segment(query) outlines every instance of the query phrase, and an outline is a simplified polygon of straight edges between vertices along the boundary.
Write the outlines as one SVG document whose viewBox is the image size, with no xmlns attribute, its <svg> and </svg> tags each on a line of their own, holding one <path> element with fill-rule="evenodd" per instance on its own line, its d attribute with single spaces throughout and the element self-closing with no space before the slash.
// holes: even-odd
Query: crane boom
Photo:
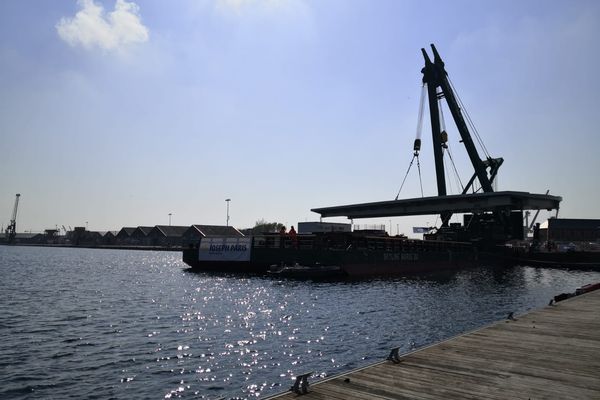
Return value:
<svg viewBox="0 0 600 400">
<path fill-rule="evenodd" d="M 486 168 L 478 153 L 459 106 L 454 93 L 449 83 L 444 63 L 434 45 L 430 44 L 434 55 L 434 60 L 433 64 L 438 70 L 436 76 L 438 80 L 436 82 L 441 88 L 459 132 L 463 143 L 466 149 L 478 180 L 479 180 L 484 192 L 493 192 L 491 182 L 488 176 Z"/>
<path fill-rule="evenodd" d="M 422 70 L 424 83 L 428 85 L 428 92 L 436 174 L 438 190 L 438 196 L 447 196 L 443 158 L 443 150 L 446 146 L 444 142 L 448 133 L 441 131 L 438 100 L 444 98 L 450 110 L 455 123 L 461 137 L 461 141 L 465 147 L 474 170 L 474 175 L 463 190 L 465 195 L 477 177 L 483 191 L 489 193 L 494 192 L 492 183 L 503 160 L 502 158 L 493 158 L 481 159 L 476 148 L 461 110 L 459 103 L 450 83 L 444 63 L 435 46 L 431 44 L 432 51 L 434 56 L 432 61 L 423 47 L 421 50 L 426 64 Z M 452 214 L 448 213 L 441 214 L 442 226 L 446 226 Z M 488 176 L 487 167 L 491 169 Z"/>
<path fill-rule="evenodd" d="M 13 243 L 15 239 L 16 235 L 16 220 L 17 214 L 20 195 L 21 194 L 16 194 L 16 198 L 15 201 L 12 215 L 9 226 L 6 228 L 5 233 L 5 237 L 8 243 Z"/>
</svg>

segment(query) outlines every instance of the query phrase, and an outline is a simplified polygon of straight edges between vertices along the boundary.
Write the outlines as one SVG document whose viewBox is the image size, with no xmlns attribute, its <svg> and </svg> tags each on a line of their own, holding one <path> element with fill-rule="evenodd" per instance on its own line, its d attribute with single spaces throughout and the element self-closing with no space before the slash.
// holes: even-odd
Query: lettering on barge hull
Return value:
<svg viewBox="0 0 600 400">
<path fill-rule="evenodd" d="M 204 238 L 201 240 L 198 252 L 198 261 L 250 261 L 251 253 L 251 237 L 242 237 L 240 238 Z"/>
<path fill-rule="evenodd" d="M 383 256 L 383 260 L 386 261 L 418 261 L 420 256 L 416 253 L 384 253 Z"/>
<path fill-rule="evenodd" d="M 220 244 L 216 245 L 212 243 L 209 247 L 209 252 L 211 253 L 232 252 L 236 252 L 240 251 L 242 252 L 246 252 L 248 248 L 247 245 L 243 244 L 230 245 Z"/>
</svg>

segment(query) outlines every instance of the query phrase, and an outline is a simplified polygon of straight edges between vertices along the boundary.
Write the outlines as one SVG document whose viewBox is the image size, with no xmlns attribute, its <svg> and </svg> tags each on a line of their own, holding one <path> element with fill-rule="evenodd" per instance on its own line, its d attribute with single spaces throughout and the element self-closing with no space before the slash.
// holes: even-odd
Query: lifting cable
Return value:
<svg viewBox="0 0 600 400">
<path fill-rule="evenodd" d="M 421 194 L 422 197 L 424 197 L 423 190 L 422 180 L 421 173 L 419 157 L 417 155 L 417 164 L 419 179 Z"/>
<path fill-rule="evenodd" d="M 442 160 L 443 160 L 445 176 L 445 179 L 448 185 L 448 187 L 450 194 L 453 194 L 452 182 L 450 178 L 448 169 L 446 167 L 446 158 L 443 157 Z M 442 149 L 443 154 L 444 153 L 444 149 Z M 448 189 L 447 192 L 446 194 L 448 194 Z"/>
<path fill-rule="evenodd" d="M 443 94 L 442 93 L 440 88 L 440 92 L 438 96 L 438 105 L 440 117 L 441 132 L 442 138 L 443 154 L 447 152 L 448 156 L 449 157 L 455 174 L 456 183 L 461 186 L 461 190 L 464 190 L 464 186 L 458 172 L 451 153 L 449 145 L 447 141 L 447 134 L 444 116 L 443 111 L 443 104 L 439 95 Z M 448 180 L 450 183 L 449 175 Z M 446 140 L 446 142 L 443 141 Z"/>
<path fill-rule="evenodd" d="M 491 158 L 490 154 L 487 149 L 472 120 L 457 91 L 449 77 L 448 76 L 448 81 L 454 92 L 459 105 L 464 114 L 466 118 L 466 121 L 469 125 L 476 138 L 487 158 Z"/>
<path fill-rule="evenodd" d="M 413 157 L 410 163 L 399 190 L 394 200 L 398 200 L 401 191 L 403 187 L 415 159 L 416 157 L 419 177 L 420 186 L 421 190 L 421 195 L 423 198 L 423 190 L 421 173 L 419 157 L 419 153 L 421 148 L 421 136 L 423 120 L 424 106 L 424 101 L 426 93 L 426 84 L 424 83 L 422 87 L 419 105 L 419 110 L 417 128 L 416 136 L 413 149 L 414 150 Z"/>
<path fill-rule="evenodd" d="M 454 162 L 451 153 L 450 149 L 448 146 L 447 152 L 451 162 L 453 169 L 455 173 L 455 177 L 457 181 L 461 188 L 461 191 L 464 191 L 464 186 L 461 179 Z"/>
<path fill-rule="evenodd" d="M 419 142 L 419 149 L 420 151 L 420 146 L 422 127 L 423 123 L 424 105 L 425 98 L 427 91 L 426 92 L 427 86 L 427 84 L 423 83 L 420 97 L 419 108 L 418 121 L 416 134 L 416 138 Z"/>
</svg>

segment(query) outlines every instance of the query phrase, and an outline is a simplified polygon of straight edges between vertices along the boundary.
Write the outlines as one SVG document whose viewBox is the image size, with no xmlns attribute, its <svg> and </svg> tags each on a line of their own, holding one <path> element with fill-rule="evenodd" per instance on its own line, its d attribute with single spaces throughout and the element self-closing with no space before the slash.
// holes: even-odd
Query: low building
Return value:
<svg viewBox="0 0 600 400">
<path fill-rule="evenodd" d="M 102 244 L 107 245 L 115 245 L 117 241 L 117 236 L 118 232 L 116 231 L 108 231 L 104 232 L 99 232 L 102 236 Z"/>
<path fill-rule="evenodd" d="M 16 233 L 13 244 L 37 244 L 44 243 L 46 236 L 41 233 Z M 0 243 L 8 243 L 6 232 L 0 232 Z"/>
<path fill-rule="evenodd" d="M 73 231 L 68 232 L 67 238 L 70 244 L 78 246 L 80 245 L 87 246 L 94 246 L 102 243 L 102 236 L 99 232 L 93 231 L 89 231 L 84 227 L 74 227 Z"/>
<path fill-rule="evenodd" d="M 170 247 L 181 247 L 183 244 L 183 234 L 190 228 L 186 226 L 157 225 L 149 232 L 147 237 L 149 241 L 153 246 Z"/>
<path fill-rule="evenodd" d="M 152 226 L 138 226 L 132 233 L 130 237 L 130 244 L 138 246 L 152 246 L 152 240 L 148 236 L 154 227 Z"/>
<path fill-rule="evenodd" d="M 182 236 L 182 242 L 184 246 L 196 245 L 202 237 L 241 237 L 245 235 L 237 229 L 230 226 L 208 225 L 195 224 L 189 227 Z"/>
<path fill-rule="evenodd" d="M 119 245 L 127 245 L 131 244 L 131 236 L 136 229 L 135 227 L 123 227 L 116 235 L 116 239 L 115 243 Z"/>
<path fill-rule="evenodd" d="M 600 219 L 577 219 L 555 218 L 551 218 L 540 225 L 539 233 L 541 241 L 564 242 L 600 242 Z"/>
<path fill-rule="evenodd" d="M 351 232 L 352 228 L 351 224 L 346 223 L 342 223 L 320 222 L 298 222 L 298 234 L 309 234 L 329 232 Z"/>
</svg>

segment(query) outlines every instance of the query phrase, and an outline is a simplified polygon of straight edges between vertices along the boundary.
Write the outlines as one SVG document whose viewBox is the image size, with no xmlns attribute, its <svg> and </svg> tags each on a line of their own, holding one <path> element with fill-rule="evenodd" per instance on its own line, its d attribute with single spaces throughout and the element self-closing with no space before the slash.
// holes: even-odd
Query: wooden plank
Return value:
<svg viewBox="0 0 600 400">
<path fill-rule="evenodd" d="M 401 363 L 382 362 L 316 383 L 302 399 L 363 400 L 413 399 L 420 400 L 448 399 L 480 399 L 501 400 L 509 398 L 562 399 L 600 399 L 600 290 L 564 301 L 552 306 L 520 316 L 514 320 L 498 323 L 402 356 Z M 296 399 L 297 395 L 290 393 L 277 396 L 282 399 Z"/>
<path fill-rule="evenodd" d="M 600 390 L 600 380 L 594 372 L 588 370 L 587 365 L 582 366 L 580 364 L 570 368 L 564 364 L 561 358 L 557 364 L 556 360 L 535 362 L 528 362 L 526 366 L 511 359 L 500 359 L 496 358 L 491 360 L 473 355 L 463 355 L 456 357 L 452 354 L 438 352 L 433 358 L 428 355 L 414 354 L 408 362 L 416 362 L 422 365 L 427 364 L 432 365 L 459 370 L 466 368 L 476 369 L 482 373 L 497 373 L 497 371 L 503 371 L 506 373 L 537 376 L 541 377 L 546 376 L 550 377 L 556 381 L 569 381 L 573 384 L 577 385 L 579 381 L 582 385 L 589 386 L 594 386 Z M 597 369 L 600 370 L 600 364 Z"/>
<path fill-rule="evenodd" d="M 382 395 L 370 390 L 365 391 L 358 388 L 354 383 L 346 382 L 342 380 L 335 379 L 335 380 L 330 381 L 328 385 L 324 385 L 323 389 L 327 391 L 323 393 L 331 393 L 336 395 L 340 395 L 344 399 L 358 399 L 362 400 L 381 399 L 389 399 L 389 396 Z"/>
<path fill-rule="evenodd" d="M 600 381 L 596 375 L 588 374 L 581 374 L 579 371 L 567 370 L 552 364 L 536 365 L 529 364 L 525 365 L 513 362 L 499 362 L 496 360 L 485 360 L 469 358 L 464 357 L 461 361 L 468 367 L 464 367 L 453 359 L 446 359 L 440 357 L 433 361 L 427 358 L 421 359 L 411 359 L 411 362 L 418 362 L 421 367 L 426 366 L 433 369 L 471 372 L 475 376 L 479 375 L 498 376 L 497 371 L 503 371 L 504 378 L 509 379 L 517 375 L 523 376 L 527 376 L 538 379 L 549 379 L 555 384 L 561 384 L 575 387 L 600 389 Z M 471 371 L 477 371 L 476 375 Z"/>
<path fill-rule="evenodd" d="M 408 394 L 412 397 L 416 397 L 417 394 L 424 396 L 428 399 L 450 398 L 477 399 L 481 398 L 483 393 L 490 394 L 489 398 L 502 399 L 502 397 L 495 396 L 490 393 L 489 386 L 479 385 L 479 390 L 475 390 L 474 384 L 467 390 L 463 390 L 461 383 L 466 379 L 456 375 L 430 374 L 429 371 L 409 366 L 404 369 L 401 379 L 396 379 L 392 381 L 387 390 L 395 393 L 399 392 Z M 361 372 L 361 378 L 369 381 L 380 382 L 375 375 L 371 374 L 369 370 Z M 350 379 L 354 379 L 353 375 Z M 474 383 L 473 379 L 470 383 Z"/>
</svg>

